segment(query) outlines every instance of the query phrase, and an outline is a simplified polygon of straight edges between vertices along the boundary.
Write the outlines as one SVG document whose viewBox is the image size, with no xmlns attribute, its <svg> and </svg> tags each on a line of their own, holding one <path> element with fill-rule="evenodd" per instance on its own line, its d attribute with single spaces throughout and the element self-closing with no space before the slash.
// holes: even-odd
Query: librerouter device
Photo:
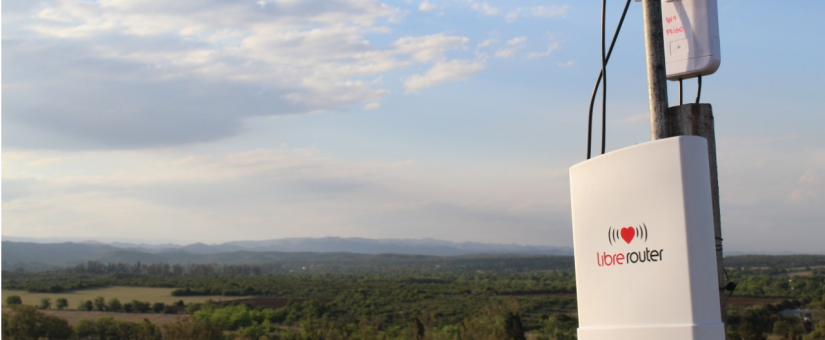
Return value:
<svg viewBox="0 0 825 340">
<path fill-rule="evenodd" d="M 725 331 L 719 308 L 720 290 L 718 285 L 707 143 L 705 137 L 681 136 L 648 142 L 595 157 L 570 168 L 571 196 L 579 325 L 578 340 L 725 340 Z"/>
<path fill-rule="evenodd" d="M 672 80 L 684 79 L 713 74 L 718 69 L 721 62 L 720 43 L 717 4 L 717 0 L 666 0 L 662 2 L 663 30 L 667 79 Z"/>
<path fill-rule="evenodd" d="M 666 73 L 669 80 L 686 79 L 715 73 L 721 62 L 717 0 L 663 0 L 662 5 L 663 35 L 666 61 Z M 643 0 L 634 0 L 638 3 Z"/>
</svg>

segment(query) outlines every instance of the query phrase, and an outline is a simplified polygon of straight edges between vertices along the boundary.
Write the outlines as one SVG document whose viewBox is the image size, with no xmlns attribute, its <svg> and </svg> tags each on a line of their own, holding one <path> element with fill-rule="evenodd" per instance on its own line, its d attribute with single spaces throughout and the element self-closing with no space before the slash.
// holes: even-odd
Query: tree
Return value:
<svg viewBox="0 0 825 340">
<path fill-rule="evenodd" d="M 49 298 L 45 297 L 43 298 L 42 298 L 39 305 L 39 309 L 50 309 L 51 305 L 51 301 Z"/>
<path fill-rule="evenodd" d="M 86 300 L 88 301 L 83 302 L 82 301 L 78 307 L 78 310 L 85 311 L 92 311 L 94 306 L 92 301 L 90 300 Z"/>
<path fill-rule="evenodd" d="M 164 339 L 173 340 L 188 340 L 192 339 L 207 340 L 218 340 L 223 338 L 223 331 L 206 320 L 192 320 L 189 318 L 180 318 L 174 323 L 165 324 L 162 326 L 166 335 Z"/>
<path fill-rule="evenodd" d="M 542 333 L 546 334 L 550 339 L 557 340 L 572 340 L 576 339 L 578 321 L 577 319 L 566 314 L 554 314 L 543 321 L 543 326 Z"/>
<path fill-rule="evenodd" d="M 526 340 L 521 319 L 519 313 L 507 312 L 505 319 L 505 331 L 508 337 L 508 340 Z"/>
<path fill-rule="evenodd" d="M 22 299 L 17 295 L 11 295 L 6 298 L 5 301 L 6 306 L 18 305 L 22 304 Z"/>
<path fill-rule="evenodd" d="M 165 305 L 163 302 L 157 302 L 153 304 L 152 307 L 153 312 L 158 313 L 159 313 L 163 312 Z"/>
<path fill-rule="evenodd" d="M 825 320 L 822 320 L 816 324 L 815 329 L 804 338 L 806 340 L 825 340 Z"/>
<path fill-rule="evenodd" d="M 106 310 L 106 306 L 105 299 L 102 297 L 96 297 L 93 302 L 95 312 L 96 311 L 104 311 Z"/>
<path fill-rule="evenodd" d="M 63 298 L 57 298 L 55 302 L 55 306 L 58 310 L 62 310 L 68 307 L 68 303 L 67 299 Z"/>
<path fill-rule="evenodd" d="M 11 339 L 34 340 L 41 338 L 60 340 L 70 338 L 73 332 L 67 321 L 61 318 L 45 314 L 36 310 L 33 306 L 21 305 L 14 305 L 10 307 L 12 313 L 4 313 L 3 318 L 3 336 Z"/>
<path fill-rule="evenodd" d="M 0 339 L 8 339 L 12 337 L 9 333 L 8 335 L 9 325 L 9 316 L 5 313 L 3 313 L 0 317 Z"/>
<path fill-rule="evenodd" d="M 112 311 L 113 312 L 120 312 L 122 309 L 122 305 L 120 301 L 116 298 L 111 298 L 108 302 L 108 310 Z"/>
</svg>

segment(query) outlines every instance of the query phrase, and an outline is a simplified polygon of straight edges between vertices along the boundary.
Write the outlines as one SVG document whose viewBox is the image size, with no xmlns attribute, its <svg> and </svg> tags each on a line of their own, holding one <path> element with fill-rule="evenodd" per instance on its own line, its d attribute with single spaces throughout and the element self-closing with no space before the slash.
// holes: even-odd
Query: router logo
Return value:
<svg viewBox="0 0 825 340">
<path fill-rule="evenodd" d="M 597 266 L 601 267 L 620 266 L 627 264 L 635 264 L 659 262 L 663 260 L 663 255 L 664 249 L 656 249 L 650 250 L 646 245 L 644 250 L 640 250 L 619 253 L 609 254 L 605 251 L 597 252 Z M 608 241 L 612 247 L 623 242 L 629 245 L 632 243 L 637 244 L 640 242 L 646 244 L 648 239 L 648 229 L 645 223 L 640 224 L 642 225 L 619 228 L 608 227 Z"/>
<path fill-rule="evenodd" d="M 610 227 L 608 231 L 608 240 L 611 246 L 622 241 L 623 241 L 629 244 L 635 239 L 637 239 L 646 243 L 648 235 L 646 224 L 643 224 L 635 227 L 631 226 L 619 229 Z"/>
</svg>

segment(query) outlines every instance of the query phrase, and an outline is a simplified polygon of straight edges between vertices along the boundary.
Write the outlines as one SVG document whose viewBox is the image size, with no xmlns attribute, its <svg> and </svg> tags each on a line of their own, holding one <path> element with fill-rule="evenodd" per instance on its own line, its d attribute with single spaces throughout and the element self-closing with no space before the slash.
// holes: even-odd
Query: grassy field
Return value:
<svg viewBox="0 0 825 340">
<path fill-rule="evenodd" d="M 39 305 L 42 298 L 50 298 L 53 307 L 57 298 L 65 298 L 68 302 L 68 309 L 77 309 L 80 303 L 89 300 L 93 300 L 98 297 L 103 297 L 107 302 L 112 298 L 117 298 L 121 303 L 125 303 L 135 300 L 152 303 L 159 302 L 169 304 L 182 300 L 186 303 L 201 303 L 210 299 L 214 301 L 223 301 L 247 298 L 247 297 L 205 296 L 176 297 L 171 295 L 172 288 L 121 287 L 120 287 L 109 287 L 105 288 L 82 290 L 60 293 L 31 293 L 24 291 L 8 290 L 2 289 L 2 298 L 4 302 L 7 296 L 13 295 L 17 295 L 21 297 L 23 304 L 26 304 L 35 306 Z"/>
</svg>

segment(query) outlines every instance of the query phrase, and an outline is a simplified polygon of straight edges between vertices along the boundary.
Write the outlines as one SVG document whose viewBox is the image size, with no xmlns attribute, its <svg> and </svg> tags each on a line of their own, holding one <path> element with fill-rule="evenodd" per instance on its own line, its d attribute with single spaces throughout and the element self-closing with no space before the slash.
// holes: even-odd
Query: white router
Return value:
<svg viewBox="0 0 825 340">
<path fill-rule="evenodd" d="M 666 71 L 668 80 L 678 80 L 713 74 L 719 68 L 721 61 L 717 0 L 665 0 L 662 4 L 664 46 L 666 59 Z"/>
<path fill-rule="evenodd" d="M 717 272 L 707 143 L 705 137 L 679 136 L 645 143 L 604 154 L 571 167 L 570 172 L 577 297 L 579 322 L 578 340 L 725 340 L 725 330 L 721 318 L 719 302 L 720 296 Z"/>
</svg>

